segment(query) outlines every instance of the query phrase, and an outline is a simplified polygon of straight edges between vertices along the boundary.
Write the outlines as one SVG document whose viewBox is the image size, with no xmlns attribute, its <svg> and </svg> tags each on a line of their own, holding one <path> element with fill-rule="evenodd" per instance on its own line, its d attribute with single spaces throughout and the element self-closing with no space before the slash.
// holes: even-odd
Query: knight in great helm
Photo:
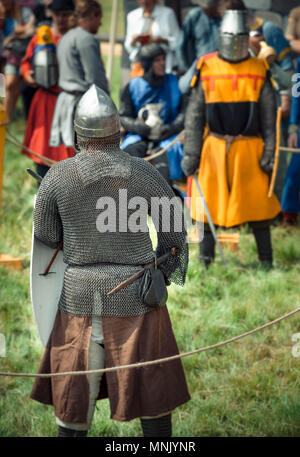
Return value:
<svg viewBox="0 0 300 457">
<path fill-rule="evenodd" d="M 269 181 L 272 172 L 276 145 L 276 99 L 267 62 L 250 56 L 248 52 L 249 34 L 247 12 L 238 10 L 226 10 L 221 24 L 219 40 L 219 52 L 205 55 L 199 59 L 193 80 L 190 98 L 185 121 L 185 140 L 182 167 L 186 176 L 190 176 L 197 172 L 197 177 L 215 226 L 228 228 L 247 223 L 252 227 L 257 246 L 259 259 L 264 265 L 271 266 L 273 261 L 270 228 L 270 221 L 280 213 L 280 205 L 274 193 L 268 198 Z M 215 240 L 210 230 L 205 215 L 204 236 L 200 244 L 200 260 L 208 264 L 214 259 Z M 196 184 L 193 180 L 191 191 L 191 217 L 197 221 L 196 197 L 198 197 Z"/>
<path fill-rule="evenodd" d="M 162 358 L 179 353 L 166 305 L 153 308 L 148 306 L 139 293 L 141 280 L 134 281 L 112 296 L 107 293 L 140 270 L 142 266 L 167 253 L 175 246 L 176 250 L 160 267 L 166 281 L 184 285 L 188 262 L 188 249 L 184 224 L 177 230 L 183 218 L 181 205 L 178 201 L 180 211 L 171 211 L 169 230 L 162 226 L 163 211 L 159 211 L 159 217 L 153 221 L 157 229 L 158 243 L 154 251 L 148 230 L 135 226 L 138 230 L 132 229 L 132 220 L 147 219 L 148 213 L 153 217 L 150 204 L 152 197 L 174 199 L 174 193 L 159 172 L 143 159 L 132 157 L 120 149 L 120 118 L 114 103 L 104 91 L 93 84 L 81 99 L 76 109 L 74 124 L 76 155 L 53 166 L 42 181 L 36 200 L 34 215 L 34 236 L 54 249 L 63 241 L 64 261 L 67 265 L 56 317 L 40 369 L 41 373 L 74 371 L 118 366 Z M 171 436 L 171 411 L 190 399 L 181 362 L 177 360 L 142 368 L 108 372 L 102 378 L 100 373 L 83 376 L 68 376 L 36 379 L 30 398 L 53 405 L 60 436 L 85 436 L 91 424 L 97 398 L 109 397 L 112 419 L 123 422 L 140 417 L 144 436 Z M 146 202 L 145 214 L 135 213 L 134 198 Z M 129 203 L 127 208 L 121 200 L 124 193 Z"/>
</svg>

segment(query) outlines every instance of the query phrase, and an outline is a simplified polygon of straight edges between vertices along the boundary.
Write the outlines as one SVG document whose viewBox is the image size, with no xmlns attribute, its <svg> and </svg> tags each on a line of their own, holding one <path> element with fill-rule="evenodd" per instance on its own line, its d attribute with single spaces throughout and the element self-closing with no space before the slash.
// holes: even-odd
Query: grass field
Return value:
<svg viewBox="0 0 300 457">
<path fill-rule="evenodd" d="M 191 401 L 174 411 L 173 418 L 173 435 L 185 437 L 204 436 L 300 436 L 300 379 L 299 375 L 300 359 L 292 355 L 293 335 L 300 332 L 299 314 L 261 332 L 224 347 L 182 359 L 191 396 Z M 300 306 L 299 292 L 300 274 L 300 226 L 288 229 L 274 227 L 272 231 L 275 264 L 274 269 L 268 272 L 259 267 L 253 236 L 246 227 L 241 230 L 240 250 L 236 253 L 226 252 L 229 262 L 227 267 L 223 267 L 219 255 L 210 270 L 205 270 L 197 261 L 198 247 L 190 244 L 190 261 L 187 280 L 185 287 L 170 286 L 169 295 L 169 310 L 180 352 L 189 351 L 225 340 L 262 325 Z M 26 172 L 26 168 L 32 167 L 32 162 L 15 147 L 7 143 L 5 154 L 2 214 L 0 221 L 0 253 L 21 257 L 23 266 L 22 271 L 12 271 L 0 267 L 0 333 L 6 337 L 6 357 L 0 357 L 0 371 L 25 372 L 37 372 L 43 352 L 33 318 L 30 300 L 29 277 L 33 199 L 36 192 L 36 183 Z M 52 408 L 29 400 L 29 394 L 33 383 L 33 379 L 0 377 L 0 437 L 25 436 L 56 436 L 57 432 Z M 124 424 L 111 421 L 108 400 L 100 401 L 88 436 L 142 436 L 138 419 Z M 22 141 L 25 125 L 19 108 L 17 118 L 9 128 Z M 115 70 L 112 95 L 118 104 L 119 72 Z"/>
<path fill-rule="evenodd" d="M 112 11 L 112 0 L 101 0 L 98 2 L 102 5 L 102 9 L 103 15 L 102 24 L 99 30 L 99 34 L 109 35 Z M 119 37 L 123 37 L 124 35 L 124 28 L 123 5 L 123 0 L 120 0 L 119 3 L 118 16 L 117 27 L 116 29 L 118 38 Z"/>
<path fill-rule="evenodd" d="M 299 315 L 298 315 L 264 331 L 228 346 L 183 359 L 187 380 L 192 397 L 191 401 L 174 412 L 174 436 L 300 436 L 299 359 L 292 356 L 292 335 L 300 331 Z M 184 288 L 172 286 L 170 292 L 169 309 L 180 351 L 185 352 L 218 342 L 252 329 L 278 317 L 299 306 L 300 258 L 299 228 L 284 230 L 280 228 L 273 228 L 275 268 L 268 273 L 259 267 L 253 238 L 246 228 L 241 232 L 241 244 L 239 253 L 227 253 L 229 265 L 224 268 L 218 256 L 214 265 L 207 271 L 197 263 L 197 246 L 191 245 L 190 262 L 187 282 Z M 37 372 L 43 350 L 38 338 L 32 314 L 29 290 L 29 272 L 32 206 L 36 187 L 31 177 L 24 171 L 32 163 L 13 146 L 7 144 L 6 148 L 2 216 L 0 230 L 0 252 L 22 257 L 23 269 L 19 273 L 0 268 L 0 331 L 6 338 L 7 352 L 5 358 L 0 358 L 0 371 Z M 33 379 L 1 377 L 0 382 L 0 436 L 56 436 L 56 431 L 52 408 L 38 404 L 29 399 Z M 89 436 L 141 436 L 139 421 L 122 424 L 109 420 L 109 403 L 105 400 L 98 403 L 98 409 Z M 24 121 L 19 118 L 11 127 L 21 141 L 24 131 Z"/>
</svg>

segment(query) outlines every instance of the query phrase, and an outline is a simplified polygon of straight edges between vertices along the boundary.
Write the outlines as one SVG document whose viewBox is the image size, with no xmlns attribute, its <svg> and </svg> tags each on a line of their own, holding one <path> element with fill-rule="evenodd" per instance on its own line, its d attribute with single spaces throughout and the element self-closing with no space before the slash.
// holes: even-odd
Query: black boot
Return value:
<svg viewBox="0 0 300 457">
<path fill-rule="evenodd" d="M 257 246 L 258 254 L 259 259 L 263 266 L 268 268 L 272 268 L 273 262 L 273 257 L 271 239 L 271 235 L 270 226 L 263 228 L 253 228 L 253 231 Z"/>
<path fill-rule="evenodd" d="M 205 230 L 203 239 L 199 244 L 199 262 L 204 262 L 206 266 L 207 268 L 214 259 L 215 257 L 215 241 L 213 235 L 211 231 L 206 231 Z"/>
<path fill-rule="evenodd" d="M 172 423 L 171 414 L 169 414 L 158 418 L 148 419 L 141 419 L 140 418 L 144 437 L 172 437 Z"/>
<path fill-rule="evenodd" d="M 87 430 L 78 431 L 67 428 L 66 427 L 58 426 L 58 437 L 86 437 L 87 435 Z"/>
</svg>

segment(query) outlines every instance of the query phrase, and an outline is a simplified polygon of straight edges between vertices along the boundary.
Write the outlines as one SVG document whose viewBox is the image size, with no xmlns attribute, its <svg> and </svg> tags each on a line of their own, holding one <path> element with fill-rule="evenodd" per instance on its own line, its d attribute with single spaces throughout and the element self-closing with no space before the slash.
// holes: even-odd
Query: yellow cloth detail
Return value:
<svg viewBox="0 0 300 457">
<path fill-rule="evenodd" d="M 37 44 L 40 45 L 52 44 L 54 43 L 52 31 L 50 26 L 45 25 L 41 25 L 37 30 Z"/>
<path fill-rule="evenodd" d="M 266 79 L 267 68 L 264 62 L 254 57 L 252 57 L 240 63 L 234 64 L 225 61 L 216 56 L 204 61 L 201 70 L 201 79 L 202 85 L 205 95 L 206 103 L 214 103 L 251 102 L 255 102 L 259 100 L 261 89 Z"/>
<path fill-rule="evenodd" d="M 265 59 L 261 59 L 264 64 L 267 71 L 269 71 L 269 81 L 271 82 L 272 86 L 276 91 L 277 89 L 277 87 L 275 82 L 272 76 L 271 75 L 270 67 L 268 61 Z"/>
<path fill-rule="evenodd" d="M 202 57 L 200 58 L 199 58 L 196 65 L 195 74 L 194 74 L 190 85 L 192 88 L 196 86 L 199 79 L 199 76 L 200 72 L 203 62 L 203 57 Z"/>
<path fill-rule="evenodd" d="M 292 48 L 290 47 L 285 48 L 280 54 L 279 54 L 277 58 L 278 62 L 282 61 L 288 53 L 292 52 Z"/>
<path fill-rule="evenodd" d="M 234 141 L 226 154 L 226 141 L 209 135 L 204 142 L 198 176 L 199 182 L 213 221 L 215 225 L 226 227 L 232 227 L 246 222 L 273 219 L 280 211 L 280 205 L 275 195 L 268 199 L 269 176 L 262 171 L 259 164 L 263 153 L 263 142 L 261 138 L 255 137 Z M 191 195 L 191 217 L 197 221 L 197 206 L 201 205 L 196 185 L 193 180 Z M 198 216 L 202 212 L 198 210 Z M 206 215 L 204 219 L 207 222 Z"/>
<path fill-rule="evenodd" d="M 261 26 L 262 28 L 263 20 L 264 19 L 257 17 L 255 19 L 256 22 L 251 26 L 251 31 L 253 31 L 259 29 Z"/>
</svg>

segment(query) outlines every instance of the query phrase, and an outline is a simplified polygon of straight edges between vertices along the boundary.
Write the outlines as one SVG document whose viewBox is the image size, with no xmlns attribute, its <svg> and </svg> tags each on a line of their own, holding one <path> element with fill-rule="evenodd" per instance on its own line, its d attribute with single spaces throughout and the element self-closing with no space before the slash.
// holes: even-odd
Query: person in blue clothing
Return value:
<svg viewBox="0 0 300 457">
<path fill-rule="evenodd" d="M 282 196 L 281 205 L 283 212 L 283 223 L 286 225 L 295 225 L 297 220 L 297 216 L 300 211 L 300 154 L 293 154 L 288 167 Z M 298 81 L 295 81 L 295 85 L 293 89 L 293 93 L 291 105 L 291 112 L 289 122 L 289 129 L 288 146 L 292 148 L 299 147 L 300 145 L 300 132 L 299 128 L 300 116 L 300 97 L 299 84 L 300 62 L 300 57 L 297 58 L 297 68 L 296 72 L 298 76 Z"/>
<path fill-rule="evenodd" d="M 121 95 L 120 112 L 121 124 L 126 134 L 120 147 L 131 155 L 138 157 L 146 157 L 148 151 L 154 153 L 166 147 L 184 128 L 184 115 L 187 102 L 185 97 L 181 95 L 178 85 L 178 77 L 174 74 L 166 73 L 166 51 L 158 44 L 153 43 L 142 47 L 139 57 L 144 69 L 144 76 L 133 78 L 124 89 Z M 171 180 L 180 180 L 183 175 L 180 163 L 183 157 L 183 145 L 178 141 L 166 153 L 151 161 L 170 184 Z"/>
<path fill-rule="evenodd" d="M 190 84 L 195 70 L 196 63 L 201 56 L 218 50 L 219 27 L 221 22 L 221 13 L 219 8 L 220 0 L 199 0 L 200 6 L 191 9 L 187 15 L 182 25 L 182 32 L 180 40 L 178 44 L 177 53 L 178 68 L 180 73 L 183 73 L 179 81 L 179 86 L 182 93 L 187 94 L 190 88 Z"/>
<path fill-rule="evenodd" d="M 271 21 L 266 21 L 258 17 L 253 17 L 253 24 L 251 28 L 252 31 L 257 30 L 261 30 L 263 36 L 267 44 L 275 49 L 277 57 L 276 56 L 276 61 L 283 71 L 284 70 L 292 75 L 294 71 L 294 53 L 281 28 L 280 28 Z M 281 97 L 282 117 L 287 120 L 290 114 L 290 94 L 288 90 L 280 93 Z"/>
<path fill-rule="evenodd" d="M 187 15 L 182 25 L 182 33 L 181 38 L 178 44 L 177 54 L 178 60 L 179 70 L 186 71 L 190 68 L 194 61 L 203 55 L 216 51 L 218 47 L 219 28 L 221 21 L 220 13 L 218 8 L 219 0 L 201 0 L 198 2 L 200 6 L 191 9 Z"/>
</svg>

